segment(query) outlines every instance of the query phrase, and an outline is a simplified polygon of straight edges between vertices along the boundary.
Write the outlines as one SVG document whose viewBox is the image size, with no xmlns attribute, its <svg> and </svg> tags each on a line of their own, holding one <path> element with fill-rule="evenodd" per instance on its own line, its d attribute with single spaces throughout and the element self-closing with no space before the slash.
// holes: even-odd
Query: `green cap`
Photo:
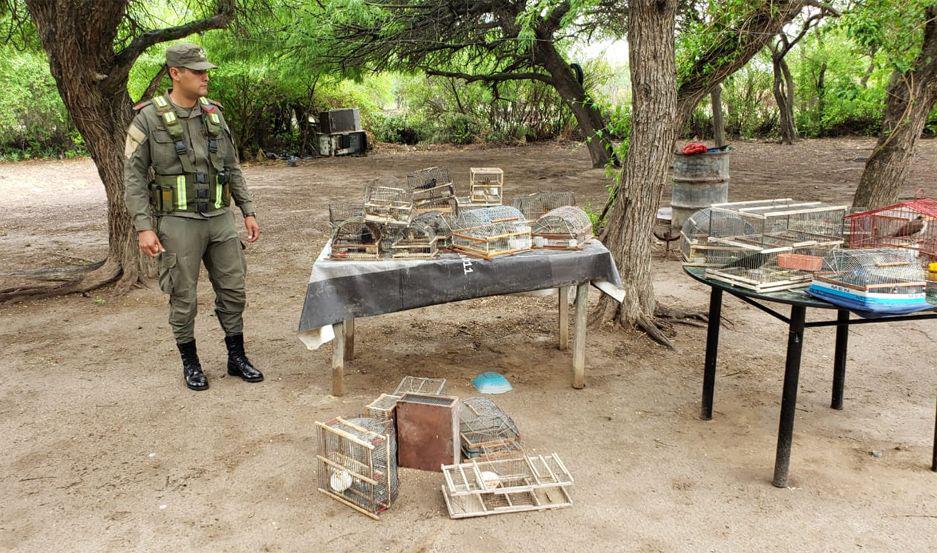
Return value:
<svg viewBox="0 0 937 553">
<path fill-rule="evenodd" d="M 172 67 L 183 67 L 195 70 L 206 70 L 216 68 L 216 66 L 208 61 L 204 49 L 199 45 L 188 43 L 184 43 L 171 46 L 166 51 L 165 57 L 167 66 Z"/>
</svg>

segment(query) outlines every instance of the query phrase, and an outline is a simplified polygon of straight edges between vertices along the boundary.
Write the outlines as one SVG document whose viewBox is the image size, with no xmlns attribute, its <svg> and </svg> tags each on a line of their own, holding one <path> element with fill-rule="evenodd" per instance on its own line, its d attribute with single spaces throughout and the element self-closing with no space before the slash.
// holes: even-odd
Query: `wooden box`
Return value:
<svg viewBox="0 0 937 553">
<path fill-rule="evenodd" d="M 397 401 L 396 410 L 398 438 L 398 460 L 401 467 L 440 472 L 443 466 L 460 463 L 459 420 L 460 400 L 455 397 L 406 393 Z"/>
</svg>

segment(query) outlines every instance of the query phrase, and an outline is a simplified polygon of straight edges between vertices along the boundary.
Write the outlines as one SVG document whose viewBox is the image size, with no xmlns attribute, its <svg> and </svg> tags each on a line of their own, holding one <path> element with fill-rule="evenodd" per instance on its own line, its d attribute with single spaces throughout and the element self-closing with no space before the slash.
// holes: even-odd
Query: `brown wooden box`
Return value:
<svg viewBox="0 0 937 553">
<path fill-rule="evenodd" d="M 441 472 L 441 466 L 460 463 L 459 422 L 460 400 L 455 397 L 406 393 L 396 403 L 397 426 L 398 464 L 402 467 Z"/>
</svg>

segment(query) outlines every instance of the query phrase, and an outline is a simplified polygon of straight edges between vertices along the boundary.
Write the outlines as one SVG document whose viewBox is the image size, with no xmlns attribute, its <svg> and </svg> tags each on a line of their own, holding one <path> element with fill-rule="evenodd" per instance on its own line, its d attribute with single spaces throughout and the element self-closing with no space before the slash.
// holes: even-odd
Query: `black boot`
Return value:
<svg viewBox="0 0 937 553">
<path fill-rule="evenodd" d="M 248 382 L 259 382 L 264 379 L 263 374 L 253 366 L 246 356 L 244 349 L 243 334 L 239 334 L 224 337 L 228 353 L 228 360 L 227 371 L 229 375 L 237 376 Z"/>
<path fill-rule="evenodd" d="M 183 373 L 187 388 L 198 391 L 207 389 L 209 385 L 207 379 L 204 374 L 198 358 L 195 340 L 182 344 L 176 343 L 182 359 L 183 367 Z"/>
</svg>

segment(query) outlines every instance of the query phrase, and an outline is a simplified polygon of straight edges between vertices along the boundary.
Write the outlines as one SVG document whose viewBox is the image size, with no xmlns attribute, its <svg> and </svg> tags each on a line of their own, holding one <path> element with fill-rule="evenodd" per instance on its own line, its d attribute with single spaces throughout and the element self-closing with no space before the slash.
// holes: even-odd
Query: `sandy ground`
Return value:
<svg viewBox="0 0 937 553">
<path fill-rule="evenodd" d="M 730 299 L 723 311 L 735 325 L 723 331 L 714 421 L 698 420 L 705 330 L 681 327 L 673 353 L 620 330 L 600 328 L 588 334 L 587 387 L 579 392 L 570 388 L 570 354 L 556 350 L 554 301 L 546 298 L 490 298 L 358 321 L 358 356 L 348 369 L 346 397 L 329 396 L 329 348 L 307 352 L 294 335 L 311 263 L 327 238 L 326 202 L 357 194 L 366 180 L 432 165 L 448 165 L 464 188 L 469 166 L 497 165 L 506 169 L 508 196 L 540 189 L 572 189 L 582 204 L 600 205 L 605 192 L 601 171 L 590 170 L 586 150 L 574 145 L 546 144 L 515 148 L 376 152 L 368 158 L 316 160 L 292 169 L 278 163 L 246 169 L 265 235 L 248 250 L 248 352 L 268 378 L 258 386 L 225 377 L 223 336 L 212 316 L 210 288 L 203 274 L 198 325 L 200 351 L 212 388 L 197 394 L 184 389 L 168 325 L 165 296 L 146 288 L 118 297 L 107 289 L 84 295 L 0 306 L 0 551 L 933 551 L 937 540 L 937 475 L 928 470 L 933 436 L 937 323 L 858 327 L 852 332 L 844 411 L 829 410 L 833 333 L 826 328 L 807 331 L 789 490 L 771 487 L 786 333 L 772 318 Z M 532 451 L 559 453 L 575 476 L 574 507 L 558 511 L 452 521 L 446 515 L 437 474 L 402 469 L 399 502 L 376 523 L 316 492 L 314 421 L 361 412 L 362 406 L 409 374 L 447 378 L 452 395 L 471 397 L 470 377 L 493 368 L 506 374 L 516 389 L 497 401 L 514 417 Z M 78 265 L 105 255 L 104 193 L 89 160 L 0 164 L 0 287 L 8 287 L 38 267 Z M 779 197 L 849 201 L 871 143 L 870 139 L 804 141 L 793 147 L 740 142 L 732 159 L 731 199 Z M 667 303 L 702 307 L 708 291 L 683 276 L 677 260 L 656 258 L 658 295 Z M 907 192 L 921 186 L 936 195 L 937 141 L 924 141 Z"/>
</svg>

